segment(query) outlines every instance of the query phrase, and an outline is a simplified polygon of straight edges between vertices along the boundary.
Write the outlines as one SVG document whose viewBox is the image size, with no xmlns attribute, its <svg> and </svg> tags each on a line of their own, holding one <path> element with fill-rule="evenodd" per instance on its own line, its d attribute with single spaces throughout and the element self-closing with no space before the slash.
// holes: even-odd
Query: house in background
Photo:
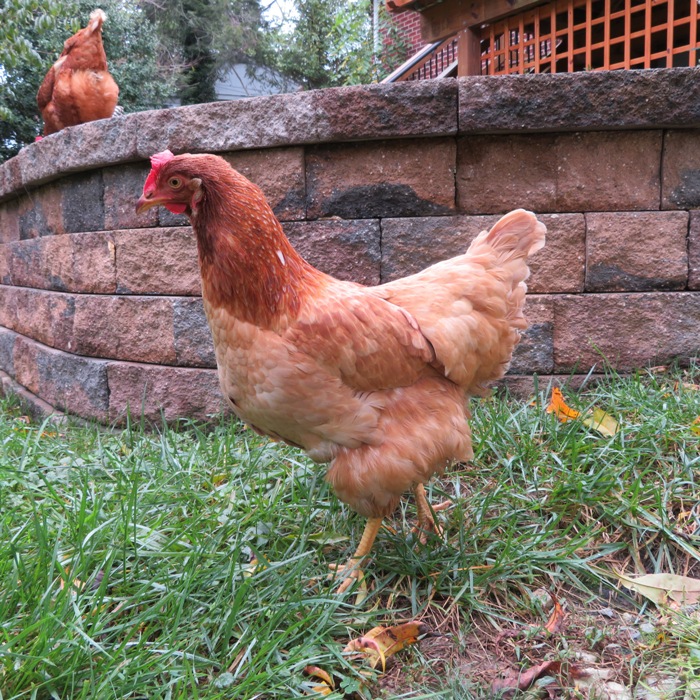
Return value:
<svg viewBox="0 0 700 700">
<path fill-rule="evenodd" d="M 217 100 L 224 101 L 291 92 L 299 89 L 296 84 L 271 70 L 241 63 L 234 65 L 227 69 L 220 79 L 215 82 L 214 88 Z M 182 105 L 180 98 L 174 96 L 166 101 L 166 107 L 178 107 Z"/>
<path fill-rule="evenodd" d="M 546 72 L 555 73 L 590 70 L 633 69 L 698 65 L 697 53 L 700 48 L 700 18 L 697 0 L 512 0 L 386 0 L 386 5 L 409 44 L 414 46 L 416 53 L 382 82 L 387 82 L 456 76 Z"/>
<path fill-rule="evenodd" d="M 242 63 L 233 65 L 215 84 L 216 95 L 219 100 L 232 100 L 293 91 L 299 88 L 293 82 L 266 68 L 257 67 Z"/>
</svg>

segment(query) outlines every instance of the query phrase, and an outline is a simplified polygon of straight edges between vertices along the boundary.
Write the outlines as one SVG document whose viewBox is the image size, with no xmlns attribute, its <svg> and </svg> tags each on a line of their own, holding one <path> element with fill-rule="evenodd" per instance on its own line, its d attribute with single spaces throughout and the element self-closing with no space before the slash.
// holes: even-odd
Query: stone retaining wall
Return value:
<svg viewBox="0 0 700 700">
<path fill-rule="evenodd" d="M 337 276 L 370 284 L 391 280 L 463 251 L 475 234 L 513 207 L 533 209 L 548 226 L 548 245 L 534 257 L 527 314 L 532 324 L 514 358 L 510 382 L 524 387 L 538 375 L 581 375 L 608 362 L 622 371 L 699 353 L 700 339 L 700 68 L 627 72 L 471 78 L 326 90 L 140 113 L 70 128 L 32 145 L 0 167 L 0 379 L 36 404 L 106 421 L 122 419 L 127 409 L 150 417 L 205 416 L 222 407 L 211 342 L 201 306 L 195 241 L 186 220 L 159 208 L 138 217 L 133 210 L 149 168 L 147 157 L 162 150 L 220 153 L 264 190 L 293 243 L 314 265 Z"/>
</svg>

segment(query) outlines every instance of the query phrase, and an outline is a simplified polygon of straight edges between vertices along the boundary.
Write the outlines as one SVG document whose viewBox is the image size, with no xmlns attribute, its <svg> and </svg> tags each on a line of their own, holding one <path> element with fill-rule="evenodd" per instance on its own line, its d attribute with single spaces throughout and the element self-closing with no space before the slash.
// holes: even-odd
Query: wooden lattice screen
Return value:
<svg viewBox="0 0 700 700">
<path fill-rule="evenodd" d="M 698 13 L 698 0 L 556 0 L 481 28 L 481 74 L 564 72 L 588 70 L 694 66 L 698 63 L 697 52 L 700 47 L 700 21 Z"/>
</svg>

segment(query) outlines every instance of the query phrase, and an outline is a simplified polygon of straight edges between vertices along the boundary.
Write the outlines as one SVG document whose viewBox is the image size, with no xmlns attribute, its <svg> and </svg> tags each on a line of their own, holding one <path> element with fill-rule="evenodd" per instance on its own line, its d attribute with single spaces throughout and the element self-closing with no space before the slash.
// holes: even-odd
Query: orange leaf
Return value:
<svg viewBox="0 0 700 700">
<path fill-rule="evenodd" d="M 680 388 L 691 391 L 696 391 L 700 390 L 700 385 L 692 383 L 686 382 L 682 382 L 676 381 L 674 384 L 674 390 L 678 391 Z"/>
<path fill-rule="evenodd" d="M 614 436 L 619 430 L 619 426 L 616 420 L 602 409 L 596 408 L 583 415 L 585 416 L 581 419 L 583 424 L 596 430 L 603 435 L 610 437 Z M 552 391 L 552 396 L 549 404 L 546 409 L 546 413 L 554 413 L 561 423 L 577 419 L 581 417 L 580 412 L 571 408 L 565 403 L 563 395 L 560 389 L 555 387 Z"/>
<path fill-rule="evenodd" d="M 322 681 L 317 685 L 312 686 L 311 690 L 324 696 L 330 695 L 333 691 L 334 687 L 334 683 L 332 678 L 329 673 L 319 667 L 310 665 L 304 668 L 304 673 L 316 679 Z"/>
<path fill-rule="evenodd" d="M 343 651 L 348 652 L 357 651 L 365 654 L 374 669 L 381 660 L 383 672 L 386 668 L 386 658 L 396 653 L 408 645 L 417 642 L 419 636 L 428 633 L 428 626 L 416 621 L 412 621 L 388 628 L 379 626 L 374 628 L 360 638 L 350 641 Z"/>
<path fill-rule="evenodd" d="M 550 594 L 550 596 L 554 604 L 553 610 L 544 628 L 551 634 L 558 632 L 561 628 L 565 615 L 563 608 L 554 595 Z"/>
<path fill-rule="evenodd" d="M 74 578 L 71 584 L 75 591 L 82 591 L 85 585 L 79 578 Z M 59 584 L 60 589 L 62 590 L 68 585 L 66 581 L 61 577 Z M 65 566 L 64 570 L 67 575 L 70 576 L 70 566 Z"/>
<path fill-rule="evenodd" d="M 578 418 L 579 412 L 571 408 L 566 404 L 562 393 L 560 389 L 555 386 L 552 390 L 552 394 L 550 402 L 546 409 L 546 413 L 554 413 L 561 422 L 566 422 Z"/>
</svg>

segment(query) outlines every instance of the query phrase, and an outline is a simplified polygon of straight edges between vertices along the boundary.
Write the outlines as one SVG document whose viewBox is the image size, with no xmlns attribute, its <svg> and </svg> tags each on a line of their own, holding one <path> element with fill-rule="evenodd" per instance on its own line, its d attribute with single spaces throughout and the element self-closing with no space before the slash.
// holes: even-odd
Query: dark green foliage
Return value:
<svg viewBox="0 0 700 700">
<path fill-rule="evenodd" d="M 321 88 L 338 84 L 340 77 L 334 69 L 334 60 L 332 56 L 332 32 L 334 24 L 333 12 L 334 0 L 297 0 L 296 6 L 300 16 L 288 43 L 281 37 L 279 52 L 279 70 L 307 89 Z"/>
<path fill-rule="evenodd" d="M 188 28 L 184 38 L 183 52 L 187 68 L 183 75 L 183 85 L 180 91 L 180 97 L 183 104 L 194 104 L 215 101 L 216 95 L 214 87 L 218 73 L 214 54 L 210 46 L 202 45 L 202 41 L 193 28 Z"/>
<path fill-rule="evenodd" d="M 0 66 L 6 71 L 17 67 L 22 64 L 29 64 L 35 66 L 41 65 L 41 59 L 30 39 L 26 37 L 26 32 L 32 29 L 36 32 L 46 32 L 51 30 L 55 25 L 56 18 L 61 14 L 62 3 L 58 0 L 0 0 L 0 15 L 2 19 L 2 28 L 0 32 Z M 0 80 L 4 79 L 4 75 L 0 74 Z"/>
<path fill-rule="evenodd" d="M 291 29 L 285 26 L 277 28 L 271 38 L 268 65 L 273 66 L 280 74 L 307 89 L 377 82 L 406 59 L 407 52 L 405 44 L 400 40 L 394 24 L 381 2 L 379 17 L 379 44 L 375 53 L 371 3 L 366 0 L 295 0 L 298 18 Z"/>
<path fill-rule="evenodd" d="M 258 64 L 262 42 L 262 30 L 264 25 L 258 0 L 173 0 L 167 3 L 167 9 L 163 10 L 161 3 L 154 0 L 141 0 L 141 6 L 156 26 L 161 40 L 162 52 L 161 60 L 170 63 L 179 73 L 177 94 L 183 104 L 192 104 L 216 100 L 215 83 L 231 65 L 241 62 Z"/>
<path fill-rule="evenodd" d="M 36 93 L 47 71 L 62 51 L 64 41 L 87 22 L 90 13 L 98 5 L 107 12 L 108 18 L 103 31 L 103 38 L 110 71 L 120 88 L 119 105 L 127 112 L 163 107 L 172 92 L 172 79 L 157 66 L 157 37 L 153 26 L 138 7 L 128 0 L 68 0 L 49 4 L 52 14 L 44 13 L 45 3 L 35 3 L 36 7 L 30 7 L 26 2 L 22 12 L 15 11 L 13 31 L 22 41 L 14 40 L 7 30 L 0 32 L 0 62 L 4 69 L 0 74 L 0 161 L 15 155 L 22 146 L 32 142 L 41 130 L 42 124 L 36 103 Z"/>
</svg>

